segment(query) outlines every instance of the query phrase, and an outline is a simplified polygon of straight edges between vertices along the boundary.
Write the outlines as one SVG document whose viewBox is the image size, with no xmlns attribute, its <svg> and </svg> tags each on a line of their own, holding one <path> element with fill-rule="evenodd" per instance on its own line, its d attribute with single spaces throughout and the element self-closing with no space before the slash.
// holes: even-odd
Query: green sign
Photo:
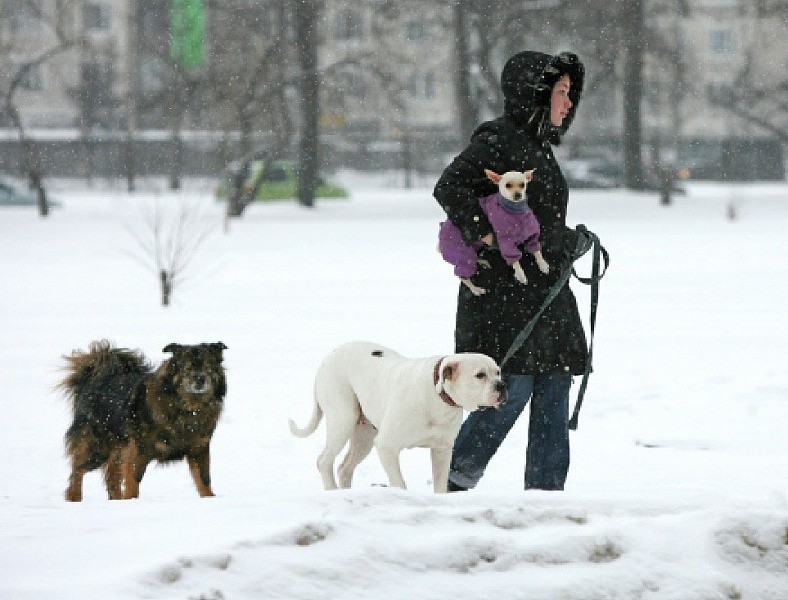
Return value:
<svg viewBox="0 0 788 600">
<path fill-rule="evenodd" d="M 173 0 L 171 18 L 171 29 L 170 58 L 185 68 L 202 66 L 204 58 L 203 42 L 205 23 L 203 0 Z"/>
</svg>

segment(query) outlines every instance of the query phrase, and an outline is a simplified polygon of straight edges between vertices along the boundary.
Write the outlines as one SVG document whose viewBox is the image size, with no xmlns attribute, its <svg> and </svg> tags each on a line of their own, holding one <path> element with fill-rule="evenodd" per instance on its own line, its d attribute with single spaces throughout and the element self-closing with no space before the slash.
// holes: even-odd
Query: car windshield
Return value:
<svg viewBox="0 0 788 600">
<path fill-rule="evenodd" d="M 287 174 L 285 169 L 283 166 L 274 164 L 267 167 L 264 171 L 263 177 L 263 181 L 272 182 L 287 181 Z"/>
</svg>

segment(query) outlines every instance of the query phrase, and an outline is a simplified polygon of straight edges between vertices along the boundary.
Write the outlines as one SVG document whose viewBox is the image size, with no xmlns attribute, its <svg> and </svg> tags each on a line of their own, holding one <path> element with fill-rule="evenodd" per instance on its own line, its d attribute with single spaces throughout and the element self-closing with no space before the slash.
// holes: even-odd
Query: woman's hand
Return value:
<svg viewBox="0 0 788 600">
<path fill-rule="evenodd" d="M 489 246 L 493 246 L 495 241 L 494 234 L 490 233 L 481 238 L 481 240 L 485 245 Z"/>
</svg>

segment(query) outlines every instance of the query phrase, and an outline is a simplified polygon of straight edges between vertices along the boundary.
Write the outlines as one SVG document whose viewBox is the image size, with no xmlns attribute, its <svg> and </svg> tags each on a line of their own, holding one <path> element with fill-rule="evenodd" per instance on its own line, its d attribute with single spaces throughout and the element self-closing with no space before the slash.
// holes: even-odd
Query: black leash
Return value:
<svg viewBox="0 0 788 600">
<path fill-rule="evenodd" d="M 544 301 L 537 312 L 529 321 L 514 340 L 500 364 L 502 370 L 504 365 L 519 349 L 533 330 L 540 317 L 573 275 L 582 283 L 591 286 L 590 336 L 587 362 L 585 371 L 583 375 L 573 413 L 568 425 L 569 429 L 576 430 L 578 425 L 578 417 L 592 367 L 593 344 L 599 292 L 599 282 L 604 275 L 609 264 L 609 254 L 602 245 L 597 235 L 590 231 L 583 225 L 578 225 L 576 229 L 578 239 L 574 250 L 563 264 L 559 278 L 549 291 Z M 592 261 L 592 272 L 590 277 L 580 277 L 574 269 L 574 263 L 593 248 Z M 600 270 L 603 261 L 605 267 Z"/>
</svg>

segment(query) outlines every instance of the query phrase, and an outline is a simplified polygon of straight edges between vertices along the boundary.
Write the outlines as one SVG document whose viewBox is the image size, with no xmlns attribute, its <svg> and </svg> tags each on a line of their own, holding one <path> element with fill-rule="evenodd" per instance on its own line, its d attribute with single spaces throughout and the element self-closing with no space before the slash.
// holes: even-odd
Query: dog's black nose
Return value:
<svg viewBox="0 0 788 600">
<path fill-rule="evenodd" d="M 199 374 L 195 379 L 195 383 L 197 387 L 201 388 L 205 386 L 207 379 L 207 377 L 203 374 Z"/>
<path fill-rule="evenodd" d="M 495 391 L 500 393 L 500 397 L 499 400 L 500 404 L 504 404 L 507 400 L 507 391 L 506 386 L 503 380 L 501 380 L 496 382 L 494 387 Z"/>
</svg>

